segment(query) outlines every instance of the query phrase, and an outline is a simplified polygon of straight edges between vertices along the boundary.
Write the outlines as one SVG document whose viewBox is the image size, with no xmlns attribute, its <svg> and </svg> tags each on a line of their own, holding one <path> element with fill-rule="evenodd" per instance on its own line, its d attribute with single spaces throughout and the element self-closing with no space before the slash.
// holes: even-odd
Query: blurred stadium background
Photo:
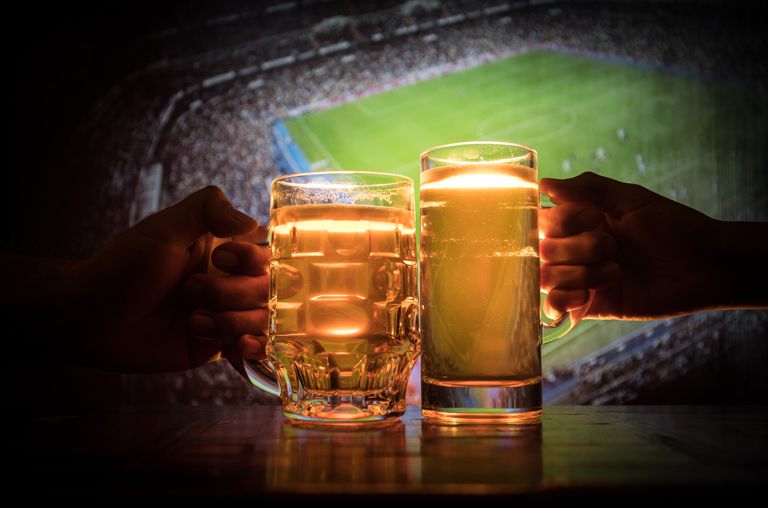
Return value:
<svg viewBox="0 0 768 508">
<path fill-rule="evenodd" d="M 26 12 L 16 18 L 30 25 L 33 36 L 17 44 L 11 181 L 7 188 L 10 223 L 4 251 L 37 255 L 84 256 L 139 219 L 210 183 L 221 186 L 238 207 L 266 222 L 269 181 L 283 173 L 322 169 L 373 169 L 417 176 L 418 153 L 429 146 L 461 140 L 489 139 L 519 142 L 539 149 L 541 176 L 569 177 L 587 170 L 639 184 L 724 220 L 768 220 L 768 122 L 766 38 L 752 22 L 754 4 L 698 1 L 401 0 L 293 1 L 139 4 Z M 731 311 L 641 323 L 585 322 L 569 337 L 544 347 L 546 403 L 765 403 L 768 390 L 768 311 Z M 151 376 L 114 375 L 70 367 L 29 367 L 30 390 L 61 404 L 159 403 L 164 404 L 230 404 L 268 402 L 221 361 L 186 373 Z"/>
</svg>

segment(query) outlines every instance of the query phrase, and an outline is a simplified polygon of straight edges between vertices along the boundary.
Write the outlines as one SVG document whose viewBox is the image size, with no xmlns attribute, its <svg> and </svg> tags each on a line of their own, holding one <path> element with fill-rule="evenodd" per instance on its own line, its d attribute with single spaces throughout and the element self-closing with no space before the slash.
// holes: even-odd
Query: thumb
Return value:
<svg viewBox="0 0 768 508">
<path fill-rule="evenodd" d="M 592 172 L 585 172 L 575 177 L 566 179 L 543 178 L 540 182 L 540 190 L 551 198 L 555 204 L 568 203 L 590 203 L 607 212 L 613 211 L 617 206 L 628 204 L 628 200 L 634 201 L 633 197 L 636 196 L 639 186 L 622 182 L 598 175 Z"/>
<path fill-rule="evenodd" d="M 215 186 L 208 186 L 192 194 L 183 200 L 146 218 L 136 226 L 137 230 L 145 234 L 168 241 L 190 242 L 209 232 L 218 237 L 227 237 L 246 234 L 256 229 L 259 225 L 254 219 L 234 208 L 222 190 Z"/>
</svg>

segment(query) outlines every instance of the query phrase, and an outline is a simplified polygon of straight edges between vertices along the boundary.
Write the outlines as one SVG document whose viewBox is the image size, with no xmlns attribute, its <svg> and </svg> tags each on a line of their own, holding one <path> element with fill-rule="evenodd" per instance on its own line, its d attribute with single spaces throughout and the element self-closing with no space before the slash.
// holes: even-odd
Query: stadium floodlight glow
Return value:
<svg viewBox="0 0 768 508">
<path fill-rule="evenodd" d="M 438 181 L 425 184 L 421 186 L 421 190 L 430 189 L 457 189 L 466 188 L 470 189 L 481 188 L 523 188 L 538 189 L 538 186 L 534 182 L 526 181 L 518 177 L 501 173 L 480 173 L 478 174 L 465 174 L 457 175 Z"/>
</svg>

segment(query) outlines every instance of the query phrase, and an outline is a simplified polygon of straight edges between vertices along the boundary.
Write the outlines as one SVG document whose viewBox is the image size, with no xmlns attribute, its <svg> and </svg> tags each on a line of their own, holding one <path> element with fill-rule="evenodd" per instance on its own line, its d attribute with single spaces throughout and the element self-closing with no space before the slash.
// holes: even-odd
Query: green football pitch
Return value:
<svg viewBox="0 0 768 508">
<path fill-rule="evenodd" d="M 600 59 L 548 51 L 533 51 L 395 89 L 326 110 L 314 112 L 285 121 L 290 131 L 315 169 L 365 169 L 405 174 L 418 182 L 418 156 L 426 147 L 465 140 L 509 141 L 533 147 L 539 152 L 539 177 L 568 177 L 589 170 L 624 181 L 638 183 L 717 218 L 733 218 L 748 197 L 755 167 L 764 164 L 766 129 L 765 101 L 739 87 Z M 567 337 L 543 347 L 545 370 L 575 360 L 618 338 L 638 325 L 630 323 L 585 321 Z"/>
</svg>

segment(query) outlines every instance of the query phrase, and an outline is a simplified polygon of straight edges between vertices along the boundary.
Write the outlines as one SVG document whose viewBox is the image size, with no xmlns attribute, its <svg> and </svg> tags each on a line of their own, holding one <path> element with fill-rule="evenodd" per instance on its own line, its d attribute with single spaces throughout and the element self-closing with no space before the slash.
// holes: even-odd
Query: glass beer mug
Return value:
<svg viewBox="0 0 768 508">
<path fill-rule="evenodd" d="M 420 210 L 421 218 L 421 317 L 423 344 L 422 373 L 422 411 L 424 416 L 451 423 L 539 423 L 541 411 L 541 359 L 542 327 L 558 327 L 557 335 L 562 336 L 578 322 L 591 303 L 553 323 L 543 323 L 540 310 L 539 256 L 537 154 L 533 149 L 508 143 L 470 142 L 435 147 L 421 154 Z"/>
<path fill-rule="evenodd" d="M 273 180 L 271 198 L 269 323 L 265 362 L 245 361 L 246 371 L 253 384 L 281 398 L 283 413 L 289 418 L 314 421 L 353 422 L 378 420 L 404 414 L 407 379 L 421 348 L 418 321 L 418 270 L 416 257 L 413 183 L 409 178 L 389 174 L 365 172 L 323 172 L 288 175 Z"/>
</svg>

